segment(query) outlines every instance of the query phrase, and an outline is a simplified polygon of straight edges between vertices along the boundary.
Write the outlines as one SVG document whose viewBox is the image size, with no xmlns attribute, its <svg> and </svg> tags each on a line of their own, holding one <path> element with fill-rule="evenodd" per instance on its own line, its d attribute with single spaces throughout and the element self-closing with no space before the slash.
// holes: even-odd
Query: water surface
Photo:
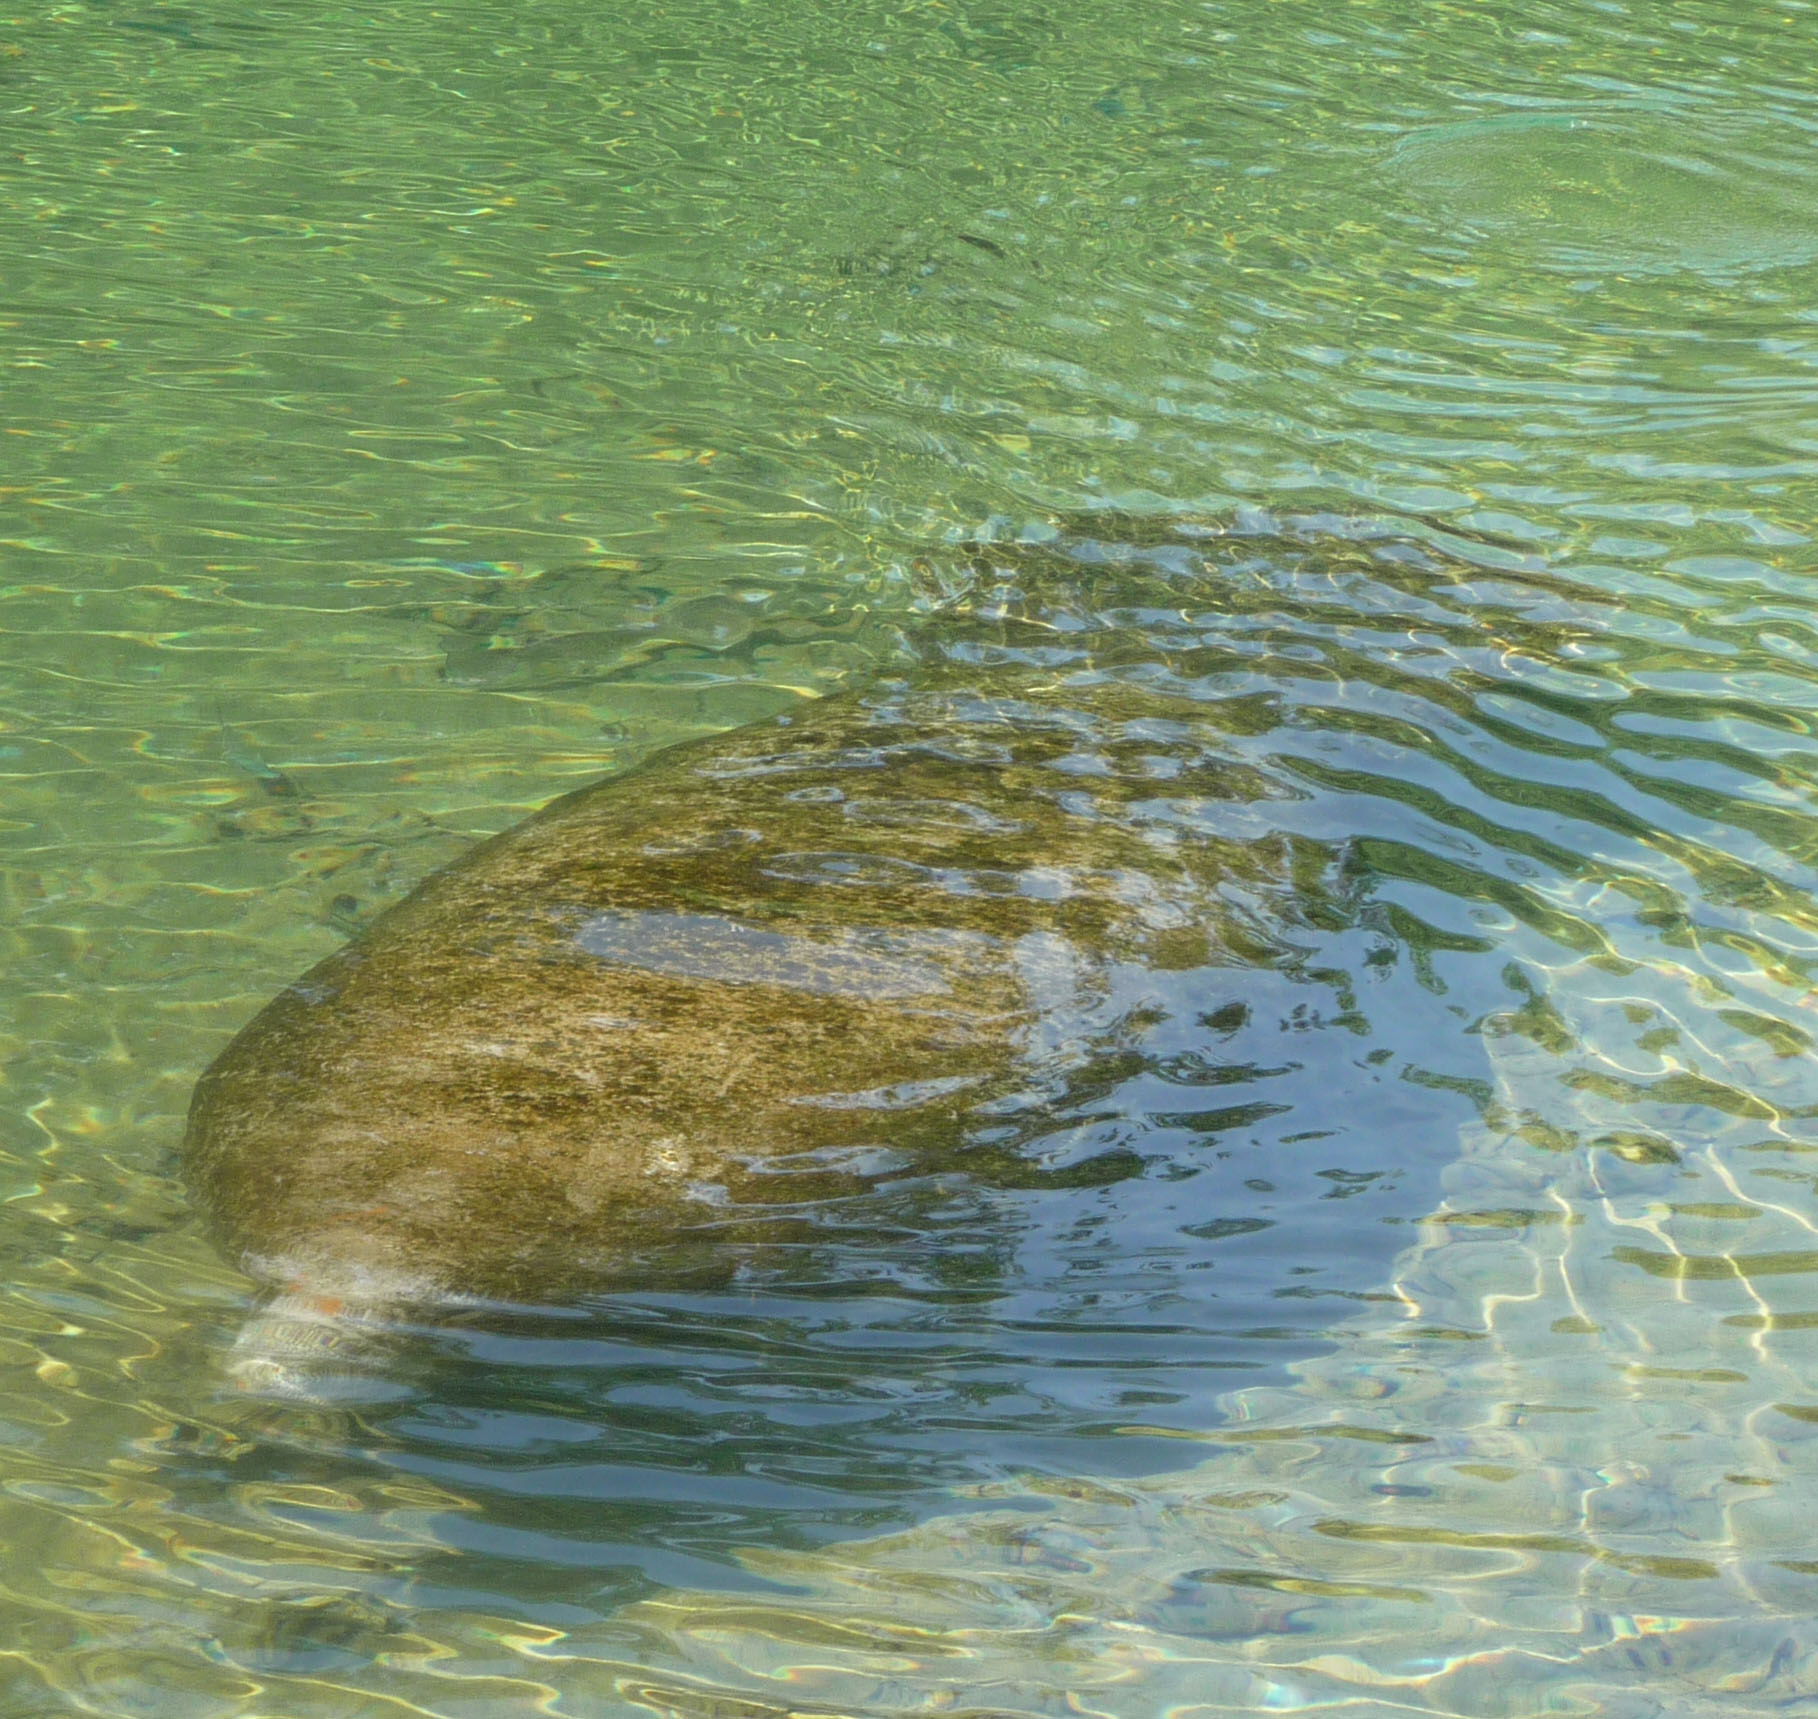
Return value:
<svg viewBox="0 0 1818 1719">
<path fill-rule="evenodd" d="M 0 1709 L 21 1714 L 911 1712 L 1768 1714 L 1818 1699 L 1810 1536 L 1814 1459 L 1813 684 L 1818 28 L 1808 5 L 1103 4 L 516 6 L 151 5 L 67 4 L 5 26 L 0 551 L 0 889 L 4 889 Z M 786 1238 L 740 1256 L 734 1280 L 447 1320 L 418 1332 L 392 1399 L 351 1409 L 236 1397 L 220 1366 L 253 1298 L 193 1219 L 174 1161 L 191 1082 L 258 1004 L 476 837 L 651 751 L 940 660 L 1027 675 L 1031 719 L 1065 720 L 1072 689 L 1126 677 L 1177 714 L 1079 758 L 1082 779 L 1153 780 L 1156 823 L 1228 856 L 1249 954 L 1129 1008 L 1142 1032 L 965 1174 L 922 1175 L 913 1154 L 814 1169 Z M 610 947 L 688 958 L 627 924 Z"/>
</svg>

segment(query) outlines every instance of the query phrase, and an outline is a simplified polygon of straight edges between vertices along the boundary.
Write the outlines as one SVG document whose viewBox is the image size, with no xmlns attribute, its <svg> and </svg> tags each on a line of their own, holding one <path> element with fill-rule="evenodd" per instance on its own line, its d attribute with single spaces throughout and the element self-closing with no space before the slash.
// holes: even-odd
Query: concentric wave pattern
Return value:
<svg viewBox="0 0 1818 1719">
<path fill-rule="evenodd" d="M 1808 1524 L 1818 1399 L 1812 1156 L 1818 1149 L 1809 1029 L 1811 709 L 1810 630 L 1773 603 L 1785 576 L 1769 566 L 1674 569 L 1674 584 L 1583 563 L 1552 568 L 1486 543 L 1379 541 L 1341 520 L 1256 521 L 1206 543 L 1122 521 L 1140 549 L 1076 538 L 1069 553 L 1125 587 L 1117 614 L 1019 599 L 1032 552 L 1000 545 L 979 559 L 1005 582 L 968 595 L 1003 612 L 1006 649 L 1029 652 L 1032 631 L 1075 667 L 1137 628 L 1163 651 L 1131 672 L 1172 676 L 1184 698 L 1216 696 L 1250 680 L 1274 701 L 1255 750 L 1286 775 L 1338 791 L 1397 953 L 1469 943 L 1500 964 L 1508 1003 L 1477 1020 L 1495 1070 L 1438 1206 L 1400 1261 L 1394 1301 L 1364 1305 L 1290 1386 L 1241 1390 L 1190 1474 L 1122 1484 L 1041 1481 L 984 1489 L 970 1510 L 836 1553 L 749 1558 L 791 1595 L 771 1602 L 681 1594 L 634 1608 L 612 1639 L 525 1642 L 530 1658 L 615 1675 L 618 1692 L 660 1712 L 702 1712 L 735 1689 L 770 1710 L 899 1711 L 954 1694 L 995 1712 L 1221 1712 L 1726 1714 L 1781 1712 L 1818 1692 Z"/>
</svg>

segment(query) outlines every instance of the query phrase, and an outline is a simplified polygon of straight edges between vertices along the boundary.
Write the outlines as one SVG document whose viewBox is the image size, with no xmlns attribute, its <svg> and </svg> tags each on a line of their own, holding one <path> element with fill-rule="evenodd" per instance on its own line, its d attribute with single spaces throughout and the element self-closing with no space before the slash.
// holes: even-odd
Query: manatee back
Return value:
<svg viewBox="0 0 1818 1719">
<path fill-rule="evenodd" d="M 441 872 L 267 1006 L 197 1084 L 185 1150 L 190 1181 L 234 1256 L 287 1291 L 385 1302 L 467 1295 L 550 1301 L 635 1274 L 640 1260 L 695 1228 L 710 1239 L 720 1202 L 748 1195 L 766 1159 L 842 1146 L 951 1140 L 971 1113 L 1072 1054 L 1094 1030 L 1109 964 L 1192 965 L 1211 958 L 1220 936 L 1220 844 L 1181 841 L 1147 810 L 1142 772 L 1104 768 L 1108 748 L 1174 757 L 1174 787 L 1200 751 L 1190 735 L 1159 731 L 1143 694 L 1126 686 L 1071 688 L 1064 703 L 1033 702 L 1021 681 L 831 699 L 792 717 L 671 750 L 642 768 L 571 794 Z"/>
</svg>

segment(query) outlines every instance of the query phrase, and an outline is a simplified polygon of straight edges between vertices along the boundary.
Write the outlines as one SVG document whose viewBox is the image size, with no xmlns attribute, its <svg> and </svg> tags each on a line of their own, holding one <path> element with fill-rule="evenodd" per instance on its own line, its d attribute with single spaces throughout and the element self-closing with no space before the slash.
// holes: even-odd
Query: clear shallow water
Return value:
<svg viewBox="0 0 1818 1719">
<path fill-rule="evenodd" d="M 1814 353 L 1818 25 L 1807 8 L 1272 6 L 1028 7 L 325 10 L 70 6 L 7 27 L 2 539 L 5 970 L 0 1709 L 17 1713 L 913 1711 L 1775 1713 L 1818 1697 L 1808 1536 L 1818 1403 L 1811 1055 Z M 1178 729 L 1128 737 L 1107 768 L 1157 771 L 1157 807 L 1243 862 L 1256 946 L 1035 1133 L 993 1175 L 894 1179 L 806 1202 L 789 1246 L 752 1252 L 735 1287 L 477 1319 L 422 1333 L 395 1401 L 351 1412 L 234 1398 L 219 1367 L 251 1297 L 191 1218 L 173 1160 L 190 1082 L 257 1004 L 474 836 L 653 748 L 944 657 L 1024 666 L 1059 712 L 1072 677 L 1127 677 L 1178 703 Z M 1218 759 L 1216 794 L 1143 762 L 1192 749 Z"/>
</svg>

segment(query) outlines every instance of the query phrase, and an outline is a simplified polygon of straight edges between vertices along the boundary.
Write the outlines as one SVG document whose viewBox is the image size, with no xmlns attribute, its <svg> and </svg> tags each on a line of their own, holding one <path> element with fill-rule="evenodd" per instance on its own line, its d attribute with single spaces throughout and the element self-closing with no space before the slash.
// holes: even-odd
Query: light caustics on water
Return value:
<svg viewBox="0 0 1818 1719">
<path fill-rule="evenodd" d="M 0 1713 L 901 1713 L 1765 1715 L 1818 1701 L 1811 1521 L 1818 1433 L 1818 1080 L 1813 1073 L 1813 568 L 1818 19 L 1807 5 L 1106 4 L 1074 18 L 1034 4 L 608 8 L 282 6 L 71 5 L 6 27 L 0 518 L 0 1066 Z M 1070 1018 L 1066 982 L 1025 950 L 1038 1015 L 1085 1043 L 1051 1091 L 1003 1096 L 956 1158 L 889 1132 L 927 1092 L 860 1089 L 879 1126 L 865 1146 L 769 1166 L 759 1197 L 585 1305 L 447 1307 L 377 1333 L 386 1385 L 354 1402 L 275 1400 L 224 1386 L 254 1293 L 202 1236 L 173 1161 L 192 1081 L 255 1009 L 435 868 L 567 787 L 841 689 L 935 676 L 1016 679 L 1028 720 L 1072 726 L 1050 763 L 1056 805 L 1118 814 L 1223 865 L 1220 948 L 1186 948 Z M 800 982 L 889 1003 L 952 956 L 916 933 L 788 946 L 700 901 L 574 920 L 595 959 L 677 975 L 792 959 Z M 331 1360 L 364 1334 L 301 1320 Z M 866 887 L 820 853 L 803 886 Z M 1141 697 L 1141 719 L 1101 721 L 1108 688 Z"/>
</svg>

